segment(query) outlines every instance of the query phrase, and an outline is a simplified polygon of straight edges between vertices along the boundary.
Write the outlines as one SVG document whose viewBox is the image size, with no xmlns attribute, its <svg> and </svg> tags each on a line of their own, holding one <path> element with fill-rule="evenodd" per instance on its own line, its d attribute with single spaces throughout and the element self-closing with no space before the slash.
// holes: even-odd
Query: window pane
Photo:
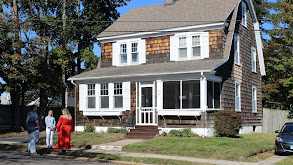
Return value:
<svg viewBox="0 0 293 165">
<path fill-rule="evenodd" d="M 187 58 L 187 48 L 179 48 L 179 54 L 180 58 Z"/>
<path fill-rule="evenodd" d="M 109 96 L 101 96 L 101 108 L 109 108 Z"/>
<path fill-rule="evenodd" d="M 180 92 L 180 82 L 178 81 L 173 81 L 169 82 L 164 82 L 163 85 L 163 108 L 166 109 L 179 109 L 180 107 L 180 98 L 179 100 Z"/>
<path fill-rule="evenodd" d="M 207 98 L 208 96 L 207 100 L 208 108 L 213 108 L 213 82 L 212 81 L 208 81 L 207 86 L 208 84 Z"/>
<path fill-rule="evenodd" d="M 114 106 L 116 108 L 123 108 L 123 96 L 114 96 L 114 103 L 115 101 Z"/>
<path fill-rule="evenodd" d="M 138 62 L 138 53 L 132 53 L 132 62 Z"/>
<path fill-rule="evenodd" d="M 95 97 L 88 97 L 88 108 L 95 108 Z"/>
<path fill-rule="evenodd" d="M 187 46 L 186 41 L 186 37 L 180 37 L 179 40 L 179 47 L 183 48 Z"/>
<path fill-rule="evenodd" d="M 153 98 L 152 91 L 152 87 L 144 87 L 146 88 L 142 88 L 141 95 L 142 99 L 141 97 L 142 101 L 141 99 L 142 102 L 141 103 L 142 107 L 153 107 Z"/>
<path fill-rule="evenodd" d="M 220 83 L 214 82 L 214 105 L 215 107 L 213 108 L 220 108 L 220 96 L 221 92 L 220 85 L 221 87 Z"/>
<path fill-rule="evenodd" d="M 132 45 L 132 52 L 137 52 L 137 47 L 138 43 L 134 43 L 130 44 Z"/>
<path fill-rule="evenodd" d="M 193 81 L 183 81 L 182 86 L 182 103 L 183 103 L 182 107 L 186 109 L 191 108 L 200 108 L 200 82 L 199 80 L 195 80 Z"/>
<path fill-rule="evenodd" d="M 192 46 L 196 46 L 200 45 L 200 36 L 193 36 L 192 39 Z"/>
<path fill-rule="evenodd" d="M 125 44 L 121 44 L 120 47 L 120 53 L 121 59 L 121 63 L 127 63 L 127 45 Z"/>
<path fill-rule="evenodd" d="M 193 57 L 200 57 L 201 55 L 201 53 L 200 46 L 196 47 L 194 47 L 192 48 L 193 52 Z"/>
</svg>

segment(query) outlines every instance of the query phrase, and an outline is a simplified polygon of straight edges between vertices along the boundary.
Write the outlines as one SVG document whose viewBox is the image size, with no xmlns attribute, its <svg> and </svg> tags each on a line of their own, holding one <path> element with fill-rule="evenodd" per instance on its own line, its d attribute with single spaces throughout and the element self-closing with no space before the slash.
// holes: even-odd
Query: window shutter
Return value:
<svg viewBox="0 0 293 165">
<path fill-rule="evenodd" d="M 85 84 L 80 84 L 79 87 L 79 111 L 86 111 L 87 107 L 86 109 L 87 105 L 87 85 Z"/>
<path fill-rule="evenodd" d="M 204 32 L 203 34 L 202 32 L 201 39 L 201 44 L 202 42 L 201 47 L 201 56 L 204 58 L 209 58 L 209 32 Z"/>
<path fill-rule="evenodd" d="M 122 84 L 123 90 L 123 110 L 131 110 L 131 103 L 130 105 L 131 101 L 131 83 L 129 82 L 123 82 L 123 86 Z"/>
<path fill-rule="evenodd" d="M 147 63 L 146 62 L 146 41 L 145 40 L 141 40 L 140 42 L 139 40 L 139 64 Z"/>
<path fill-rule="evenodd" d="M 170 61 L 176 61 L 177 58 L 178 60 L 178 50 L 179 42 L 178 37 L 172 36 L 170 38 Z"/>
<path fill-rule="evenodd" d="M 112 65 L 115 66 L 119 65 L 119 50 L 120 52 L 119 48 L 119 44 L 117 43 L 113 43 L 112 46 Z"/>
</svg>

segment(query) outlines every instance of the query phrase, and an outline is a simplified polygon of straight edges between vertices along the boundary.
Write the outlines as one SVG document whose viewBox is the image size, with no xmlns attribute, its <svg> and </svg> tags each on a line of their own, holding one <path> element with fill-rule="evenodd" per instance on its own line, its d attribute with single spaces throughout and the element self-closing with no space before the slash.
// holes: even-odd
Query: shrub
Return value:
<svg viewBox="0 0 293 165">
<path fill-rule="evenodd" d="M 95 132 L 95 127 L 92 125 L 87 125 L 84 130 L 84 132 Z"/>
<path fill-rule="evenodd" d="M 240 130 L 242 126 L 241 125 L 242 121 L 241 118 L 241 114 L 237 113 L 233 111 L 219 111 L 214 114 L 214 124 L 215 134 L 216 136 L 225 137 L 236 137 Z"/>
<path fill-rule="evenodd" d="M 107 133 L 126 133 L 125 129 L 120 129 L 108 127 L 110 128 L 107 129 Z"/>
<path fill-rule="evenodd" d="M 158 136 L 174 137 L 199 137 L 199 135 L 192 132 L 191 133 L 191 129 L 189 127 L 188 129 L 180 130 L 172 130 L 168 133 L 164 132 Z"/>
</svg>

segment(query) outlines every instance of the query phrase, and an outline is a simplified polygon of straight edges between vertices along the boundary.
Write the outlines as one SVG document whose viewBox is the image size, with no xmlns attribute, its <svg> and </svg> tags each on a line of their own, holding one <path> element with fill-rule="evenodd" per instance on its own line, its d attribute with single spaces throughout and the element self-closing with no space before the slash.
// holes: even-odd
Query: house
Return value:
<svg viewBox="0 0 293 165">
<path fill-rule="evenodd" d="M 76 130 L 83 130 L 83 127 L 89 124 L 95 125 L 97 131 L 106 131 L 108 127 L 130 127 L 132 131 L 136 129 L 141 130 L 139 133 L 146 135 L 150 129 L 158 130 L 167 132 L 173 129 L 191 128 L 193 132 L 203 136 L 213 136 L 213 116 L 216 111 L 235 111 L 242 114 L 243 127 L 239 133 L 261 132 L 262 126 L 262 92 L 261 85 L 262 77 L 265 73 L 263 54 L 263 47 L 257 17 L 251 0 L 167 0 L 162 4 L 134 8 L 121 17 L 103 32 L 96 37 L 101 43 L 101 59 L 97 69 L 71 77 L 69 81 L 76 85 L 76 117 Z"/>
<path fill-rule="evenodd" d="M 62 107 L 62 98 L 60 97 L 56 97 L 52 98 L 48 97 L 48 106 L 51 107 Z M 67 97 L 67 103 L 66 107 L 73 107 L 74 109 L 75 105 L 75 101 L 74 97 Z M 38 97 L 38 98 L 32 101 L 25 106 L 31 106 L 35 105 L 39 107 L 40 105 L 40 97 Z"/>
<path fill-rule="evenodd" d="M 1 98 L 0 101 L 0 105 L 10 105 L 11 103 L 11 98 L 10 93 L 6 92 L 4 93 L 3 93 Z"/>
</svg>

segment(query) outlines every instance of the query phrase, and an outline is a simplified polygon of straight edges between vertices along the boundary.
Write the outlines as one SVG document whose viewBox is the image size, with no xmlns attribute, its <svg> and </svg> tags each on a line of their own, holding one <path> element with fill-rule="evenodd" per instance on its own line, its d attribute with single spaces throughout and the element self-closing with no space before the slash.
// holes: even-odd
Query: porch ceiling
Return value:
<svg viewBox="0 0 293 165">
<path fill-rule="evenodd" d="M 163 75 L 182 74 L 188 73 L 205 72 L 210 72 L 212 68 L 216 66 L 221 63 L 224 59 L 205 59 L 201 60 L 183 61 L 178 62 L 174 62 L 155 64 L 148 64 L 128 66 L 118 67 L 97 68 L 97 69 L 80 74 L 69 78 L 68 80 L 74 80 L 72 81 L 81 80 L 91 80 L 95 79 L 116 78 L 138 77 L 149 76 Z"/>
</svg>

